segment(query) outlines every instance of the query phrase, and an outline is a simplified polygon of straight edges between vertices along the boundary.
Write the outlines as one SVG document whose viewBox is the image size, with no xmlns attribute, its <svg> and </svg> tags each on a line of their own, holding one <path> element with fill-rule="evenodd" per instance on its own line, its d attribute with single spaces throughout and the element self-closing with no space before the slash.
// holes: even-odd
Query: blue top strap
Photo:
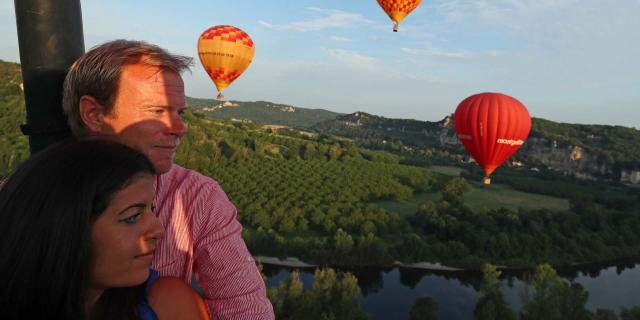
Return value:
<svg viewBox="0 0 640 320">
<path fill-rule="evenodd" d="M 149 305 L 145 295 L 145 298 L 138 304 L 137 309 L 140 319 L 145 320 L 159 320 L 156 314 L 153 310 Z M 149 277 L 146 282 L 145 289 L 145 293 L 149 294 L 148 293 L 150 288 L 154 282 L 158 279 L 159 275 L 156 270 L 150 269 Z"/>
</svg>

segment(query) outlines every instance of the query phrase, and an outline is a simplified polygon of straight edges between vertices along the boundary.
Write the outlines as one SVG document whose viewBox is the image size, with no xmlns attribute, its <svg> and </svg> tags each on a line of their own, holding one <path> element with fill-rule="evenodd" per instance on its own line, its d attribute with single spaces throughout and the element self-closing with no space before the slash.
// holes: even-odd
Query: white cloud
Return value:
<svg viewBox="0 0 640 320">
<path fill-rule="evenodd" d="M 412 65 L 408 65 L 401 60 L 392 62 L 386 61 L 382 61 L 374 57 L 366 55 L 356 51 L 341 49 L 324 49 L 328 56 L 338 63 L 335 67 L 342 69 L 346 68 L 354 71 L 346 73 L 353 76 L 368 78 L 374 77 L 374 78 L 417 81 L 418 82 L 423 81 L 427 83 L 448 83 L 451 82 L 438 76 L 433 75 L 428 71 L 421 70 L 417 72 L 412 69 Z"/>
<path fill-rule="evenodd" d="M 381 68 L 381 64 L 378 60 L 373 57 L 364 55 L 356 51 L 347 50 L 341 49 L 328 49 L 327 52 L 330 57 L 339 61 L 349 67 L 357 69 L 373 71 L 371 70 L 378 70 Z"/>
<path fill-rule="evenodd" d="M 422 56 L 437 57 L 455 59 L 468 59 L 472 57 L 472 54 L 465 52 L 444 52 L 438 49 L 418 49 L 408 48 L 404 47 L 406 48 L 402 48 L 402 51 L 408 54 L 413 55 Z"/>
<path fill-rule="evenodd" d="M 352 39 L 345 37 L 336 36 L 332 36 L 329 38 L 333 41 L 340 42 L 351 42 L 352 40 Z"/>
<path fill-rule="evenodd" d="M 270 28 L 275 28 L 275 25 L 271 23 L 269 23 L 261 20 L 257 22 L 259 23 L 259 24 L 265 27 Z"/>
<path fill-rule="evenodd" d="M 449 52 L 443 51 L 437 48 L 425 49 L 419 49 L 403 47 L 401 50 L 406 53 L 411 55 L 418 56 L 423 56 L 440 58 L 453 59 L 468 59 L 484 57 L 496 57 L 505 55 L 505 53 L 497 50 L 490 51 L 479 53 L 467 52 L 463 51 L 453 52 Z"/>
<path fill-rule="evenodd" d="M 577 41 L 586 43 L 593 42 L 594 38 L 618 38 L 622 35 L 630 36 L 637 35 L 640 24 L 636 14 L 640 11 L 640 2 L 633 0 L 618 0 L 611 3 L 599 0 L 446 0 L 437 0 L 433 5 L 438 12 L 449 22 L 475 29 L 486 27 L 492 28 L 499 33 L 511 35 L 536 46 L 560 45 L 565 44 L 569 46 Z"/>
<path fill-rule="evenodd" d="M 297 21 L 281 24 L 277 24 L 265 21 L 259 21 L 259 24 L 267 28 L 278 30 L 284 30 L 302 32 L 315 31 L 334 28 L 346 28 L 371 23 L 358 13 L 352 13 L 339 10 L 320 9 L 320 8 L 309 7 L 308 10 L 314 13 L 314 16 L 308 20 Z"/>
</svg>

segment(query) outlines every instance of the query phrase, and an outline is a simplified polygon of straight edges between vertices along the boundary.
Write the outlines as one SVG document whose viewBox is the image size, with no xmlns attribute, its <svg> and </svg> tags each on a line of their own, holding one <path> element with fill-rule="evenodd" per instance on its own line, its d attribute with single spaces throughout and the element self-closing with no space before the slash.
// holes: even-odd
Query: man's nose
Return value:
<svg viewBox="0 0 640 320">
<path fill-rule="evenodd" d="M 172 116 L 170 120 L 169 127 L 170 133 L 175 135 L 179 137 L 183 137 L 186 133 L 187 132 L 187 128 L 184 122 L 179 114 L 172 115 Z"/>
</svg>

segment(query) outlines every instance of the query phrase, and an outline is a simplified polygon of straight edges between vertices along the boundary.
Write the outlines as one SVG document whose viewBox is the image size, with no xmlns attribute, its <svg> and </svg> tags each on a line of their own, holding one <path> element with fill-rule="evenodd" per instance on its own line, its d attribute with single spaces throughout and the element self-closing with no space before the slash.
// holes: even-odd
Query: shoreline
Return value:
<svg viewBox="0 0 640 320">
<path fill-rule="evenodd" d="M 258 263 L 298 268 L 311 268 L 320 267 L 320 265 L 306 263 L 295 257 L 289 257 L 282 259 L 277 257 L 257 256 L 253 256 L 254 260 Z M 397 261 L 395 261 L 392 267 L 401 267 L 417 269 L 440 271 L 466 271 L 470 269 L 465 269 L 446 266 L 439 263 L 421 262 L 408 264 Z"/>
<path fill-rule="evenodd" d="M 302 261 L 295 257 L 288 257 L 283 260 L 277 257 L 254 256 L 254 260 L 258 263 L 275 265 L 289 267 L 308 268 L 315 267 L 319 267 L 319 265 L 309 264 Z"/>
<path fill-rule="evenodd" d="M 408 263 L 403 263 L 399 261 L 395 261 L 391 266 L 358 266 L 356 267 L 373 268 L 398 267 L 424 270 L 431 271 L 458 272 L 479 271 L 479 269 L 467 268 L 460 268 L 443 265 L 439 263 L 426 262 Z M 284 259 L 281 259 L 277 257 L 257 256 L 253 256 L 256 263 L 273 265 L 296 268 L 312 268 L 323 267 L 320 265 L 307 263 L 296 257 L 288 257 Z M 609 263 L 605 262 L 579 263 L 574 263 L 569 266 L 554 266 L 555 269 L 568 267 L 573 268 L 578 268 L 593 265 L 615 265 L 618 261 L 609 261 Z M 515 271 L 533 269 L 533 268 L 497 265 L 497 270 L 508 271 Z M 640 264 L 640 262 L 637 262 L 633 264 Z"/>
<path fill-rule="evenodd" d="M 441 271 L 469 271 L 474 269 L 466 269 L 447 266 L 443 265 L 439 263 L 424 262 L 420 262 L 408 264 L 402 263 L 398 261 L 395 261 L 394 264 L 395 267 L 402 267 L 409 268 L 426 270 Z"/>
</svg>

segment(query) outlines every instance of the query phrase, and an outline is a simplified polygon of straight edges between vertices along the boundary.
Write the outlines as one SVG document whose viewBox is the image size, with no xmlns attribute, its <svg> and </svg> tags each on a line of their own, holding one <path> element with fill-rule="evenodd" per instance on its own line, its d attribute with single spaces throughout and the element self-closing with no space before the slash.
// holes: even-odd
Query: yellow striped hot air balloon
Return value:
<svg viewBox="0 0 640 320">
<path fill-rule="evenodd" d="M 395 22 L 393 29 L 394 32 L 397 32 L 399 23 L 420 4 L 422 0 L 377 0 L 378 3 L 387 14 L 391 20 Z"/>
<path fill-rule="evenodd" d="M 244 72 L 252 61 L 255 51 L 253 42 L 249 35 L 240 29 L 232 26 L 222 25 L 212 27 L 203 32 L 198 41 L 198 53 L 202 64 L 207 73 L 214 82 L 219 93 L 217 99 L 224 99 L 222 91 Z"/>
</svg>

